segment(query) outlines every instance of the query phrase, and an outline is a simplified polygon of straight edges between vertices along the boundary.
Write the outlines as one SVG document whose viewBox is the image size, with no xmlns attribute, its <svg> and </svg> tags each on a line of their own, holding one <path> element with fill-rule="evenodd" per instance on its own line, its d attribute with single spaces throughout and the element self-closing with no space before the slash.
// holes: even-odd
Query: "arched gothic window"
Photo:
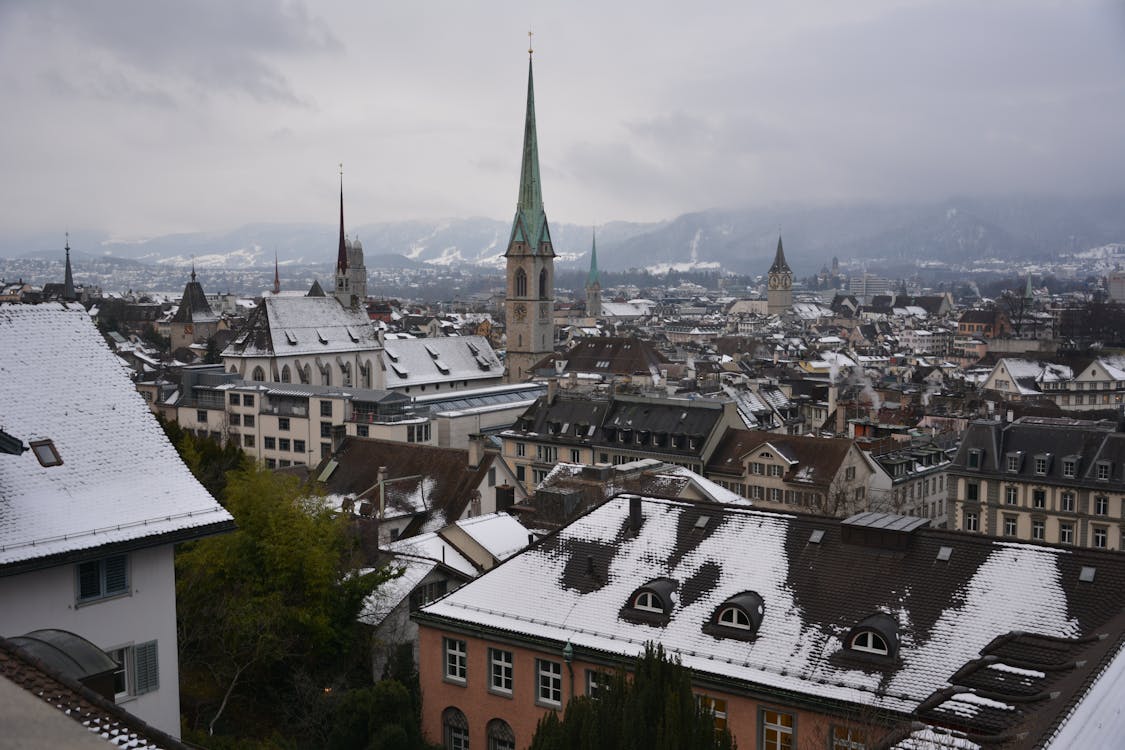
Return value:
<svg viewBox="0 0 1125 750">
<path fill-rule="evenodd" d="M 281 372 L 281 382 L 286 383 L 291 382 L 291 371 L 289 365 L 284 365 Z"/>
<path fill-rule="evenodd" d="M 539 288 L 538 297 L 545 300 L 548 296 L 547 290 L 548 286 L 548 273 L 546 268 L 541 270 L 539 277 Z"/>
<path fill-rule="evenodd" d="M 514 296 L 519 297 L 525 297 L 527 294 L 527 275 L 523 268 L 518 268 L 514 275 Z"/>
<path fill-rule="evenodd" d="M 263 368 L 260 366 L 256 366 L 253 371 L 252 376 L 252 380 L 258 382 L 263 382 L 265 379 L 265 374 Z"/>
<path fill-rule="evenodd" d="M 490 721 L 487 726 L 488 750 L 515 750 L 516 746 L 513 730 L 507 722 L 498 718 Z"/>
<path fill-rule="evenodd" d="M 455 707 L 447 707 L 442 714 L 444 741 L 445 750 L 469 750 L 469 729 L 467 720 L 463 712 Z"/>
</svg>

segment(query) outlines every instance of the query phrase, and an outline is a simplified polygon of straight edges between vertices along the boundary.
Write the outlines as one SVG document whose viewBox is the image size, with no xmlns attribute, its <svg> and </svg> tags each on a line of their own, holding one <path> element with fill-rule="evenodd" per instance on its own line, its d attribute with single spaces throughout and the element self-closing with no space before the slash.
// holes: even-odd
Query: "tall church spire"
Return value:
<svg viewBox="0 0 1125 750">
<path fill-rule="evenodd" d="M 72 270 L 70 255 L 69 238 L 69 232 L 66 233 L 65 254 L 65 271 L 63 297 L 64 301 L 72 301 L 76 299 Z"/>
<path fill-rule="evenodd" d="M 778 242 L 774 261 L 770 269 L 770 273 L 776 273 L 786 271 L 791 271 L 785 259 L 782 242 L 782 239 L 779 233 Z"/>
<path fill-rule="evenodd" d="M 596 229 L 592 233 L 591 261 L 586 286 L 589 287 L 595 284 L 600 284 L 600 279 L 597 261 L 596 240 Z"/>
<path fill-rule="evenodd" d="M 344 227 L 344 209 L 342 185 L 342 162 L 340 165 L 340 208 L 339 231 L 339 241 L 337 265 L 337 274 L 346 272 L 348 267 L 348 260 Z"/>
<path fill-rule="evenodd" d="M 277 254 L 275 250 L 275 272 L 273 288 L 273 294 L 277 296 L 280 292 L 280 283 L 278 261 Z"/>
<path fill-rule="evenodd" d="M 520 179 L 516 213 L 508 250 L 509 255 L 516 249 L 512 246 L 520 242 L 532 254 L 554 255 L 542 197 L 535 111 L 532 54 L 529 47 L 528 83 Z"/>
</svg>

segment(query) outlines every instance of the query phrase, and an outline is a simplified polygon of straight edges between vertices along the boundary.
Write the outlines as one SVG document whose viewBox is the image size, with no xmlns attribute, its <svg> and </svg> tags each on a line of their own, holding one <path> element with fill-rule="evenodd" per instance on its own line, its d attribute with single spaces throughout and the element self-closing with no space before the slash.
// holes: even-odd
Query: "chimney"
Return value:
<svg viewBox="0 0 1125 750">
<path fill-rule="evenodd" d="M 475 469 L 479 468 L 484 456 L 484 435 L 477 433 L 469 435 L 468 443 L 468 468 Z"/>
<path fill-rule="evenodd" d="M 828 402 L 827 415 L 832 415 L 834 411 L 838 408 L 838 387 L 834 382 L 828 386 Z"/>
<path fill-rule="evenodd" d="M 557 378 L 549 378 L 547 385 L 547 405 L 553 404 L 557 396 L 558 388 L 558 382 Z"/>
<path fill-rule="evenodd" d="M 377 482 L 379 497 L 379 518 L 382 519 L 385 514 L 385 484 L 387 480 L 387 466 L 379 466 L 377 472 Z"/>
<path fill-rule="evenodd" d="M 837 401 L 836 410 L 836 421 L 834 433 L 838 436 L 843 436 L 847 427 L 846 419 L 847 409 L 847 404 Z"/>
<path fill-rule="evenodd" d="M 629 496 L 629 503 L 628 531 L 631 536 L 635 536 L 638 534 L 643 521 L 642 508 L 642 502 L 640 496 Z"/>
</svg>

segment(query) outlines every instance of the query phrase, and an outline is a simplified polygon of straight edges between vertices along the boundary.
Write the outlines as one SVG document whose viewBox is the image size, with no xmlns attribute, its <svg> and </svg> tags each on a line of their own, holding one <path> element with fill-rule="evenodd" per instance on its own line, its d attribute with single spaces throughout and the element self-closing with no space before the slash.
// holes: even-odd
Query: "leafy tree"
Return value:
<svg viewBox="0 0 1125 750">
<path fill-rule="evenodd" d="M 357 619 L 364 598 L 390 576 L 386 571 L 362 574 L 356 570 L 359 558 L 344 519 L 331 513 L 294 478 L 251 467 L 228 473 L 224 501 L 239 530 L 185 545 L 177 555 L 176 567 L 182 703 L 189 728 L 254 740 L 284 726 L 291 737 L 314 729 L 292 720 L 296 712 L 308 706 L 310 693 L 321 696 L 342 690 L 366 678 L 367 650 Z M 383 705 L 410 700 L 390 686 L 376 695 L 355 697 Z"/>
<path fill-rule="evenodd" d="M 571 698 L 561 719 L 553 712 L 546 713 L 539 723 L 529 750 L 599 750 L 603 748 L 616 748 L 620 750 L 731 750 L 736 745 L 727 729 L 716 730 L 712 711 L 696 702 L 691 686 L 691 672 L 676 659 L 669 659 L 661 646 L 648 644 L 644 654 L 637 659 L 631 680 L 622 672 L 617 673 L 595 699 L 584 696 Z"/>
<path fill-rule="evenodd" d="M 217 340 L 213 336 L 207 339 L 205 354 L 203 358 L 203 363 L 208 364 L 218 364 L 222 362 L 221 353 Z"/>
</svg>

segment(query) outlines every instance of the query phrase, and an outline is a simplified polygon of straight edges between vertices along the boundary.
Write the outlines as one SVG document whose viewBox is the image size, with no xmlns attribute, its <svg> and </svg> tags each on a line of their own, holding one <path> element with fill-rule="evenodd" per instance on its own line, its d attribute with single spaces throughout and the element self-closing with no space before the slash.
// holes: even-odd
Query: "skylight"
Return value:
<svg viewBox="0 0 1125 750">
<path fill-rule="evenodd" d="M 943 546 L 938 551 L 936 559 L 939 561 L 948 561 L 951 557 L 953 551 L 952 547 Z"/>
<path fill-rule="evenodd" d="M 814 529 L 810 535 L 809 542 L 815 544 L 820 544 L 822 541 L 825 533 L 823 529 Z"/>
<path fill-rule="evenodd" d="M 1091 583 L 1095 580 L 1096 568 L 1091 566 L 1083 566 L 1080 571 L 1079 580 L 1080 582 Z"/>
<path fill-rule="evenodd" d="M 41 466 L 46 467 L 60 466 L 63 462 L 51 439 L 30 442 L 30 446 Z"/>
</svg>

